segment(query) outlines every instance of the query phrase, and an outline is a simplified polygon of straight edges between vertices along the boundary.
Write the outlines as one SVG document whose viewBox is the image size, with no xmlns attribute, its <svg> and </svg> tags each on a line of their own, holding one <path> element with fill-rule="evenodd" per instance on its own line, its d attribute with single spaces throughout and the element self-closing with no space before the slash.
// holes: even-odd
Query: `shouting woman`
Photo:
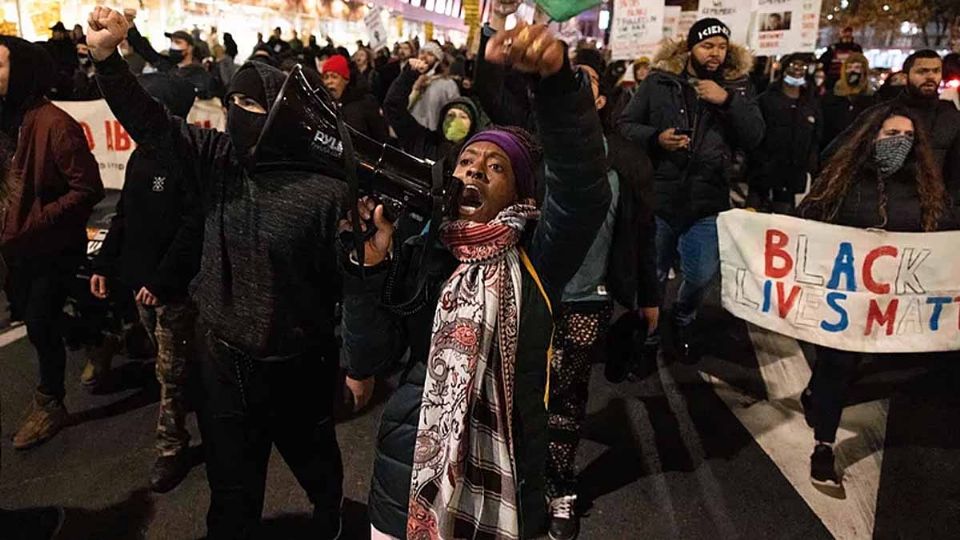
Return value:
<svg viewBox="0 0 960 540">
<path fill-rule="evenodd" d="M 541 26 L 524 26 L 497 36 L 487 44 L 486 59 L 540 76 L 534 88 L 541 145 L 521 129 L 491 129 L 474 135 L 459 154 L 454 174 L 465 186 L 457 220 L 446 222 L 441 229 L 442 245 L 426 245 L 422 235 L 409 240 L 397 252 L 392 249 L 393 226 L 383 218 L 383 209 L 366 200 L 358 206 L 362 218 L 373 219 L 378 231 L 365 248 L 365 281 L 348 275 L 344 295 L 344 345 L 352 366 L 365 366 L 351 378 L 368 377 L 409 351 L 409 366 L 382 416 L 369 504 L 374 538 L 516 538 L 536 536 L 543 528 L 546 513 L 543 481 L 547 448 L 546 390 L 552 328 L 551 305 L 556 305 L 567 281 L 575 274 L 605 217 L 610 200 L 601 129 L 588 79 L 573 74 L 563 45 Z M 542 153 L 546 166 L 546 198 L 539 207 L 535 201 Z M 421 289 L 420 301 L 394 310 L 380 298 L 408 298 Z M 417 263 L 423 250 L 428 250 L 425 287 L 419 288 Z M 359 273 L 355 262 L 346 265 L 349 273 Z"/>
</svg>

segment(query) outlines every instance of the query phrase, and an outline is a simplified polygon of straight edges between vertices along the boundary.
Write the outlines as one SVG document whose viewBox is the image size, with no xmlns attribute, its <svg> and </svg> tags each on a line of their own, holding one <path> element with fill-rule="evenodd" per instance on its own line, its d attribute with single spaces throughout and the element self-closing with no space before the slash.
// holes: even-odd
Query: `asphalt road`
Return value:
<svg viewBox="0 0 960 540">
<path fill-rule="evenodd" d="M 960 376 L 949 358 L 923 364 L 906 362 L 896 366 L 865 364 L 854 387 L 851 409 L 845 413 L 838 453 L 848 476 L 846 494 L 829 496 L 812 490 L 804 474 L 813 440 L 790 396 L 809 369 L 797 344 L 775 341 L 776 353 L 771 370 L 769 343 L 758 350 L 762 338 L 749 333 L 745 325 L 712 308 L 703 315 L 708 356 L 696 366 L 675 365 L 662 354 L 643 379 L 612 386 L 603 379 L 602 366 L 595 366 L 585 436 L 579 457 L 582 503 L 587 509 L 581 539 L 640 538 L 960 538 Z M 67 518 L 60 539 L 187 539 L 203 537 L 208 494 L 195 421 L 190 421 L 197 464 L 183 484 L 167 495 L 153 495 L 148 488 L 158 396 L 150 362 L 116 359 L 113 386 L 101 395 L 90 395 L 80 387 L 81 354 L 70 353 L 67 375 L 71 426 L 47 444 L 26 452 L 13 452 L 10 438 L 27 406 L 35 381 L 36 359 L 28 342 L 17 327 L 1 335 L 0 362 L 0 394 L 2 466 L 0 473 L 0 508 L 11 509 L 54 504 L 65 507 Z M 380 403 L 362 416 L 338 423 L 338 435 L 345 462 L 345 538 L 367 538 L 365 508 L 375 434 L 387 385 L 382 385 Z M 276 452 L 271 459 L 264 515 L 264 538 L 298 538 L 309 511 L 309 502 Z M 17 538 L 16 531 L 0 531 L 0 538 Z"/>
</svg>

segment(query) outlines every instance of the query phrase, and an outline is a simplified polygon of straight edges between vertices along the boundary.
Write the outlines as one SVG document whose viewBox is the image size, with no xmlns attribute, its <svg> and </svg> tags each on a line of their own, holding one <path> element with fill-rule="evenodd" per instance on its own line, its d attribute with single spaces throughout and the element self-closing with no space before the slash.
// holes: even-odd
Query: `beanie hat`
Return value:
<svg viewBox="0 0 960 540">
<path fill-rule="evenodd" d="M 428 41 L 420 48 L 420 52 L 429 54 L 435 57 L 438 61 L 444 59 L 444 54 L 441 47 L 436 42 L 432 41 Z"/>
<path fill-rule="evenodd" d="M 338 74 L 346 80 L 350 81 L 350 71 L 348 62 L 346 58 L 338 54 L 329 57 L 322 65 L 321 73 L 326 73 L 330 72 Z"/>
<path fill-rule="evenodd" d="M 712 18 L 700 19 L 690 28 L 687 38 L 687 44 L 688 50 L 692 50 L 694 46 L 705 40 L 718 36 L 723 37 L 729 42 L 731 33 L 728 26 L 718 19 Z"/>
<path fill-rule="evenodd" d="M 473 135 L 462 148 L 465 149 L 476 142 L 490 142 L 499 147 L 510 158 L 511 167 L 514 173 L 517 194 L 522 198 L 533 198 L 535 194 L 535 179 L 536 173 L 535 168 L 538 164 L 538 156 L 533 155 L 522 137 L 516 133 L 505 129 L 491 128 Z"/>
</svg>

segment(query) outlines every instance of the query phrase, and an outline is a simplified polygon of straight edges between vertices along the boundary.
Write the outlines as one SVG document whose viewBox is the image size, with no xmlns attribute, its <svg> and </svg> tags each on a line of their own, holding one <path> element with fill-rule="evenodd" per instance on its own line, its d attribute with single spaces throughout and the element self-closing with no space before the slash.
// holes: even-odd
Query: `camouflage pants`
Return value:
<svg viewBox="0 0 960 540">
<path fill-rule="evenodd" d="M 161 387 L 161 398 L 158 418 L 156 443 L 158 452 L 161 456 L 172 456 L 186 449 L 189 443 L 189 435 L 185 426 L 185 419 L 188 408 L 187 399 L 187 387 L 190 359 L 194 352 L 194 336 L 196 320 L 196 310 L 191 301 L 186 300 L 155 307 L 138 305 L 141 320 L 157 349 L 156 375 Z"/>
</svg>

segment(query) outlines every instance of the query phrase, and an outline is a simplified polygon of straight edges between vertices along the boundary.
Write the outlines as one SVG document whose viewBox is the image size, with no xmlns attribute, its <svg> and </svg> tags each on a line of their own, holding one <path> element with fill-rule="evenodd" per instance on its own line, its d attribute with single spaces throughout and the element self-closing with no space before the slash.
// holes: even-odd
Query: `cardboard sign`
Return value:
<svg viewBox="0 0 960 540">
<path fill-rule="evenodd" d="M 752 15 L 753 0 L 700 0 L 697 19 L 710 18 L 716 18 L 725 23 L 731 30 L 731 40 L 736 43 L 741 44 L 747 43 Z"/>
<path fill-rule="evenodd" d="M 664 0 L 615 0 L 610 38 L 610 44 L 613 60 L 634 60 L 642 56 L 653 56 L 663 37 L 664 17 Z"/>
<path fill-rule="evenodd" d="M 808 342 L 842 350 L 862 352 L 930 352 L 960 350 L 960 249 L 960 232 L 914 233 L 893 233 L 844 227 L 779 215 L 733 210 L 721 214 L 718 219 L 723 305 L 733 315 L 770 330 Z"/>
<path fill-rule="evenodd" d="M 100 168 L 101 178 L 105 188 L 120 190 L 123 186 L 127 161 L 137 145 L 110 110 L 105 100 L 72 102 L 58 101 L 53 103 L 66 112 L 79 123 L 86 136 L 89 147 Z M 223 130 L 225 126 L 225 115 L 218 99 L 203 101 L 196 101 L 188 116 L 188 121 L 201 127 Z"/>
<path fill-rule="evenodd" d="M 387 31 L 383 22 L 382 13 L 384 8 L 377 6 L 370 9 L 364 18 L 364 22 L 368 32 L 368 37 L 370 48 L 375 51 L 387 45 Z"/>
<path fill-rule="evenodd" d="M 664 6 L 663 39 L 674 39 L 681 35 L 678 32 L 682 8 L 679 6 Z M 687 32 L 684 32 L 684 37 Z"/>
<path fill-rule="evenodd" d="M 756 55 L 780 55 L 815 50 L 819 27 L 821 0 L 754 0 L 755 19 L 750 43 Z"/>
</svg>

